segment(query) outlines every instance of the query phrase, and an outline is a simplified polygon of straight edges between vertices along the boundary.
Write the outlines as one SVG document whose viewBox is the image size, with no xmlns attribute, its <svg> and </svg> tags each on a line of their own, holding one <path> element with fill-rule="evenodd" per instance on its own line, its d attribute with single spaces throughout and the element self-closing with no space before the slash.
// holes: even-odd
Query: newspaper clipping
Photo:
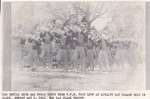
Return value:
<svg viewBox="0 0 150 99">
<path fill-rule="evenodd" d="M 106 1 L 108 2 L 100 1 L 39 1 L 6 1 L 2 1 L 2 9 L 1 13 L 2 17 L 3 39 L 3 63 L 2 78 L 3 82 L 2 87 L 2 99 L 113 99 L 127 99 L 125 98 L 134 99 L 150 99 L 150 93 L 148 90 L 150 87 L 148 83 L 148 70 L 150 75 L 150 71 L 148 68 L 147 59 L 147 41 L 150 22 L 150 2 L 143 1 L 135 1 L 131 2 L 127 1 Z"/>
</svg>

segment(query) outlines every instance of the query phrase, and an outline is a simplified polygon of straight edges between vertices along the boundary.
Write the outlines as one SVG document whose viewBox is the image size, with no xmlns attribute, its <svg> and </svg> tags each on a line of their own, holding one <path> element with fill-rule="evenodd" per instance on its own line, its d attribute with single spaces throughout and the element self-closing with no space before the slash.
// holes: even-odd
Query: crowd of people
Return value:
<svg viewBox="0 0 150 99">
<path fill-rule="evenodd" d="M 108 39 L 107 39 L 102 36 L 100 36 L 101 34 L 97 32 L 95 28 L 93 26 L 88 32 L 84 27 L 82 30 L 81 26 L 75 25 L 63 25 L 63 28 L 58 27 L 54 26 L 56 24 L 53 20 L 53 24 L 54 24 L 50 30 L 46 31 L 41 31 L 32 33 L 32 36 L 31 36 L 27 38 L 21 38 L 20 41 L 22 57 L 22 65 L 27 66 L 42 66 L 56 68 L 60 68 L 66 70 L 76 70 L 81 71 L 94 70 L 97 68 L 102 69 L 106 69 L 106 70 L 110 69 L 113 63 L 115 62 L 117 49 L 121 45 L 124 47 L 119 49 L 128 49 L 130 44 L 130 42 L 126 42 L 124 45 L 123 43 L 119 44 L 118 42 L 112 42 Z"/>
</svg>

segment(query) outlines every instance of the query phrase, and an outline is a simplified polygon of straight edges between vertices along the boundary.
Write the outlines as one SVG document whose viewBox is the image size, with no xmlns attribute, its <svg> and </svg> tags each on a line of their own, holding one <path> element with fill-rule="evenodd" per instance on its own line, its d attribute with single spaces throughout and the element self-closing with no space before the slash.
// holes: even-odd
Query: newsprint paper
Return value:
<svg viewBox="0 0 150 99">
<path fill-rule="evenodd" d="M 2 87 L 1 98 L 4 99 L 128 99 L 150 99 L 150 80 L 149 76 L 150 72 L 150 45 L 148 44 L 150 40 L 150 2 L 148 1 L 106 1 L 85 1 L 81 0 L 75 1 L 25 1 L 13 1 L 10 0 L 1 2 L 1 20 L 2 60 Z"/>
</svg>

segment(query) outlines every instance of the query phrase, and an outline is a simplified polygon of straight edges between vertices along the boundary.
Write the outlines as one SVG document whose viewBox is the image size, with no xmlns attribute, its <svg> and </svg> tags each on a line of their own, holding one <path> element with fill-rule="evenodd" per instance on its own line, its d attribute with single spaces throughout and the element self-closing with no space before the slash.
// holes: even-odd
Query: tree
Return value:
<svg viewBox="0 0 150 99">
<path fill-rule="evenodd" d="M 80 26 L 81 29 L 85 29 L 89 34 L 91 27 L 92 23 L 98 19 L 104 17 L 109 13 L 110 9 L 109 10 L 107 6 L 108 4 L 109 3 L 93 2 L 67 2 L 58 4 L 57 3 L 57 7 L 53 7 L 54 4 L 48 4 L 47 7 L 48 11 L 54 19 L 59 20 L 61 20 L 63 24 L 62 23 L 62 28 L 67 27 L 69 29 L 68 25 L 76 24 L 76 25 Z"/>
<path fill-rule="evenodd" d="M 108 12 L 109 14 L 109 9 L 105 7 L 106 3 L 102 3 L 94 2 L 90 3 L 92 2 L 88 3 L 90 2 L 84 2 L 80 3 L 77 3 L 73 4 L 73 9 L 75 10 L 76 14 L 76 16 L 81 16 L 81 20 L 80 21 L 84 24 L 86 29 L 87 29 L 87 32 L 90 32 L 91 28 L 91 24 L 99 18 L 100 18 L 104 17 Z"/>
</svg>

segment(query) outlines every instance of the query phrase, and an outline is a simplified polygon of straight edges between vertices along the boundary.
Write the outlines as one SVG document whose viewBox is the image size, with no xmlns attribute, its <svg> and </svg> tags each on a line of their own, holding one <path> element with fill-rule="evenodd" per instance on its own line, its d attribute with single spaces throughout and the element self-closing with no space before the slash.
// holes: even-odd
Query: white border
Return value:
<svg viewBox="0 0 150 99">
<path fill-rule="evenodd" d="M 36 1 L 34 2 L 39 1 L 43 1 L 41 2 L 48 1 L 60 1 L 58 2 L 63 1 L 86 1 L 84 2 L 89 1 L 111 1 L 115 2 L 120 1 L 125 2 L 123 1 L 131 2 L 135 1 L 133 2 L 143 2 L 150 1 L 150 0 L 1 0 L 2 2 L 5 1 L 12 2 L 19 1 L 17 2 L 30 1 Z"/>
</svg>

